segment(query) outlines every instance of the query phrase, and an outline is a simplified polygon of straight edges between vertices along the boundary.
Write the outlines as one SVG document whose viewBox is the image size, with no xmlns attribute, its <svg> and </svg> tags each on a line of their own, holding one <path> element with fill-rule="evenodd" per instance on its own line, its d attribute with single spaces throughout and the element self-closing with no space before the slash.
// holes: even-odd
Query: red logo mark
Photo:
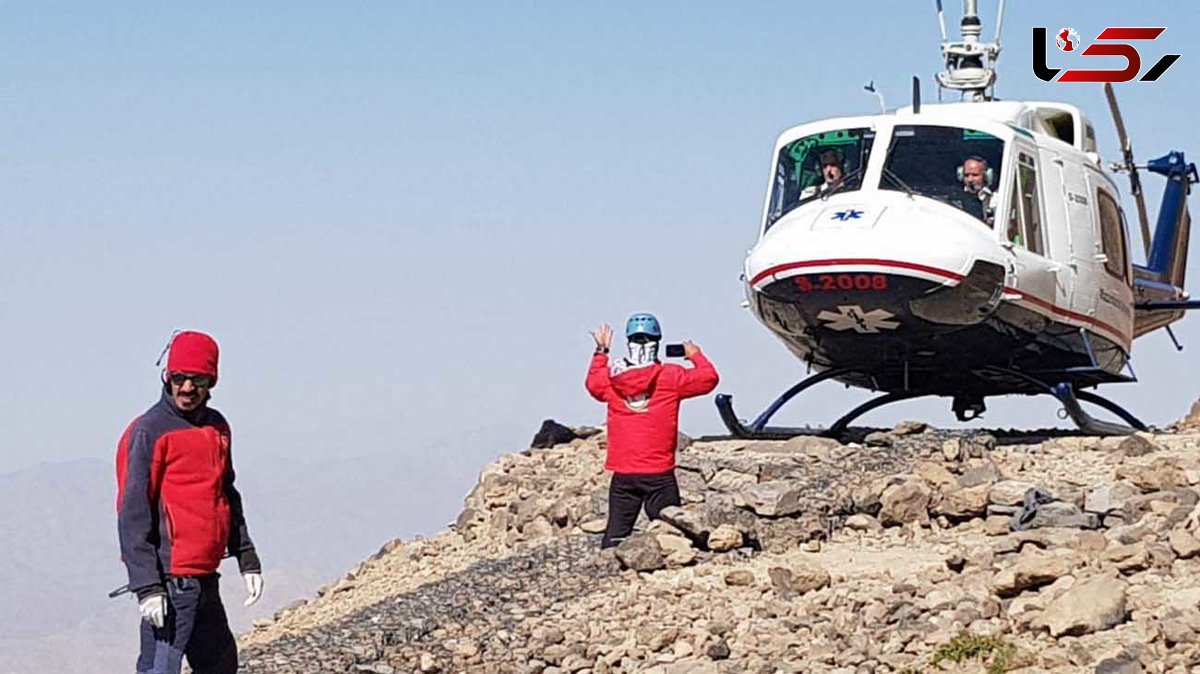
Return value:
<svg viewBox="0 0 1200 674">
<path fill-rule="evenodd" d="M 1126 67 L 1118 70 L 1076 69 L 1067 70 L 1058 78 L 1057 82 L 1127 82 L 1136 78 L 1141 69 L 1141 55 L 1135 47 L 1127 43 L 1114 41 L 1153 41 L 1165 31 L 1166 27 L 1108 27 L 1095 39 L 1115 42 L 1091 44 L 1081 52 L 1080 56 L 1119 56 L 1125 58 Z M 1050 83 L 1062 69 L 1046 67 L 1046 48 L 1047 36 L 1045 27 L 1033 27 L 1033 71 L 1038 78 Z M 1181 55 L 1168 54 L 1161 57 L 1138 81 L 1149 82 L 1156 81 Z M 1072 28 L 1065 28 L 1055 35 L 1056 45 L 1064 52 L 1074 51 L 1079 44 L 1078 35 Z"/>
</svg>

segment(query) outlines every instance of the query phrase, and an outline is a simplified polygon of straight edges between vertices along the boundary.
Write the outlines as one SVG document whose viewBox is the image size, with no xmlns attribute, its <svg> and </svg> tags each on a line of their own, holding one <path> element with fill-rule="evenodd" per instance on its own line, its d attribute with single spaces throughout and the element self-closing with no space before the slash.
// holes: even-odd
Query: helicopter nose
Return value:
<svg viewBox="0 0 1200 674">
<path fill-rule="evenodd" d="M 994 233 L 980 222 L 960 212 L 941 213 L 904 204 L 883 205 L 868 203 L 830 206 L 779 223 L 762 238 L 747 260 L 746 277 L 752 294 L 762 306 L 787 307 L 802 314 L 805 324 L 819 323 L 830 329 L 872 333 L 894 330 L 906 324 L 965 325 L 979 322 L 996 309 L 1004 289 L 1005 269 Z"/>
</svg>

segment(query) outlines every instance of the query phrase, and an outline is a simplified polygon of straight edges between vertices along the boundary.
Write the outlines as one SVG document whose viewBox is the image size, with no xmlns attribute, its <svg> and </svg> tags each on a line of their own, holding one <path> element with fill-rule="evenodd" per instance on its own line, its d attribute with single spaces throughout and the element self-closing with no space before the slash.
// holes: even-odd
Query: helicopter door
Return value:
<svg viewBox="0 0 1200 674">
<path fill-rule="evenodd" d="M 1132 311 L 1133 295 L 1127 229 L 1124 217 L 1115 195 L 1106 189 L 1098 187 L 1094 193 L 1098 230 L 1098 251 L 1094 256 L 1095 263 L 1092 284 L 1095 288 L 1096 303 L 1093 314 L 1099 321 L 1114 328 L 1120 334 L 1128 335 L 1132 328 Z"/>
<path fill-rule="evenodd" d="M 1062 187 L 1063 210 L 1066 220 L 1062 229 L 1066 245 L 1055 258 L 1064 263 L 1057 274 L 1060 287 L 1070 295 L 1068 304 L 1072 312 L 1089 315 L 1095 310 L 1097 285 L 1090 282 L 1096 263 L 1093 250 L 1094 242 L 1093 203 L 1089 196 L 1092 192 L 1084 168 L 1076 164 L 1066 164 L 1060 157 L 1056 162 Z"/>
<path fill-rule="evenodd" d="M 1010 254 L 1011 285 L 1022 293 L 1030 295 L 1041 303 L 1054 303 L 1056 291 L 1052 263 L 1046 258 L 1045 209 L 1041 191 L 1035 150 L 1019 144 L 1015 146 L 1017 159 L 1006 211 L 1004 246 Z"/>
</svg>

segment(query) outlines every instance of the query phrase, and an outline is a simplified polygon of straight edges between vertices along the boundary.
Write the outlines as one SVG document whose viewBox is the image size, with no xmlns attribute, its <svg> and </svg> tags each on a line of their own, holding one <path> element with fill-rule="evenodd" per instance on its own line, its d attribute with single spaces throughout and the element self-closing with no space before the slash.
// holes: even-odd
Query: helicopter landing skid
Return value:
<svg viewBox="0 0 1200 674">
<path fill-rule="evenodd" d="M 1095 435 L 1130 435 L 1137 431 L 1147 431 L 1148 427 L 1136 417 L 1115 403 L 1097 394 L 1086 391 L 1075 391 L 1070 383 L 1061 383 L 1051 387 L 1051 392 L 1063 405 L 1064 411 L 1082 431 Z M 1116 423 L 1097 420 L 1081 408 L 1079 399 L 1098 405 L 1118 416 L 1128 424 L 1128 426 Z"/>
<path fill-rule="evenodd" d="M 722 421 L 733 437 L 741 439 L 777 440 L 806 435 L 813 436 L 839 437 L 845 432 L 851 421 L 870 411 L 888 404 L 937 394 L 917 391 L 893 391 L 867 401 L 848 412 L 827 429 L 769 426 L 768 421 L 784 405 L 797 395 L 817 383 L 851 372 L 849 368 L 833 368 L 809 377 L 790 388 L 749 424 L 744 423 L 734 412 L 731 394 L 717 394 L 715 401 Z M 1125 435 L 1148 430 L 1146 425 L 1122 407 L 1102 396 L 1086 391 L 1077 391 L 1069 382 L 1051 385 L 1021 372 L 1006 370 L 1004 371 L 1036 386 L 1041 392 L 1052 395 L 1060 401 L 1066 414 L 1080 430 L 1093 435 Z M 983 410 L 982 397 L 963 401 L 955 397 L 955 413 L 961 422 L 977 418 Z M 1095 419 L 1082 408 L 1080 400 L 1099 406 L 1120 417 L 1127 425 Z"/>
<path fill-rule="evenodd" d="M 1139 419 L 1116 403 L 1098 394 L 1082 390 L 1076 390 L 1073 384 L 1066 382 L 1050 385 L 1039 379 L 1019 371 L 1003 368 L 992 368 L 996 370 L 1025 381 L 1045 393 L 1052 395 L 1062 403 L 1065 415 L 1073 421 L 1080 430 L 1092 435 L 1104 436 L 1129 435 L 1139 431 L 1149 431 L 1148 427 Z M 1127 425 L 1095 419 L 1081 407 L 1080 400 L 1099 406 L 1121 418 Z M 1123 378 L 1115 381 L 1130 381 Z"/>
</svg>

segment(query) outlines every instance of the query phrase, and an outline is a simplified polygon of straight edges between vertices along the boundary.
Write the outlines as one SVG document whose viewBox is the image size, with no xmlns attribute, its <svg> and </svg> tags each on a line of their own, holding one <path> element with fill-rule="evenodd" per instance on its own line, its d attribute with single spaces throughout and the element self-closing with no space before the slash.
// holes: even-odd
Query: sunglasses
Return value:
<svg viewBox="0 0 1200 674">
<path fill-rule="evenodd" d="M 171 383 L 177 386 L 181 386 L 186 381 L 191 380 L 193 384 L 196 388 L 210 388 L 213 382 L 213 377 L 201 374 L 179 373 L 171 373 L 169 377 Z"/>
</svg>

